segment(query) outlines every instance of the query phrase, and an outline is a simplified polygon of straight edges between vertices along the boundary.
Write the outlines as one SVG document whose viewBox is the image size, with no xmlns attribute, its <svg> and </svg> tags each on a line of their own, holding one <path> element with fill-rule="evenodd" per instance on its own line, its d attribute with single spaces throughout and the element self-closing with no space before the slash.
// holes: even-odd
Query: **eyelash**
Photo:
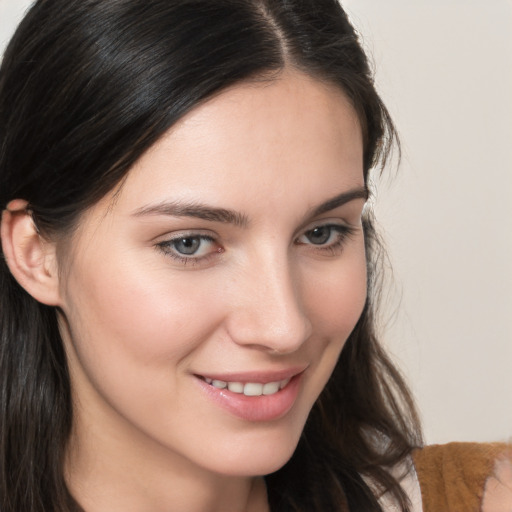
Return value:
<svg viewBox="0 0 512 512">
<path fill-rule="evenodd" d="M 356 229 L 345 225 L 333 224 L 322 224 L 314 227 L 306 231 L 294 241 L 295 245 L 310 245 L 314 250 L 323 252 L 329 256 L 334 256 L 340 253 L 343 246 L 348 238 L 355 234 Z M 216 241 L 214 237 L 208 235 L 191 233 L 184 233 L 167 240 L 160 242 L 155 245 L 166 255 L 185 265 L 190 264 L 197 264 L 207 262 L 210 258 L 215 256 L 224 252 L 221 246 L 214 250 L 202 256 L 196 256 L 193 253 L 188 256 L 182 254 L 176 250 L 176 244 L 185 240 L 192 241 L 215 243 Z M 306 237 L 319 229 L 329 229 L 329 239 L 335 234 L 335 240 L 327 244 L 317 244 L 298 241 L 302 238 Z"/>
<path fill-rule="evenodd" d="M 314 249 L 323 251 L 328 255 L 334 256 L 340 253 L 347 239 L 348 239 L 355 234 L 356 230 L 355 228 L 349 226 L 337 224 L 326 224 L 324 225 L 319 225 L 312 228 L 303 233 L 297 240 L 308 235 L 319 229 L 329 229 L 329 238 L 331 238 L 334 234 L 336 237 L 334 241 L 328 244 L 303 244 L 298 241 L 294 242 L 298 245 L 309 245 Z"/>
<path fill-rule="evenodd" d="M 210 252 L 203 256 L 196 256 L 193 254 L 187 256 L 180 253 L 176 250 L 175 245 L 181 241 L 188 240 L 197 240 L 200 242 L 206 242 L 215 243 L 215 240 L 212 236 L 200 234 L 184 233 L 170 239 L 158 243 L 157 246 L 165 255 L 169 256 L 184 265 L 205 262 L 212 257 L 223 252 L 223 249 L 219 246 L 217 250 Z"/>
</svg>

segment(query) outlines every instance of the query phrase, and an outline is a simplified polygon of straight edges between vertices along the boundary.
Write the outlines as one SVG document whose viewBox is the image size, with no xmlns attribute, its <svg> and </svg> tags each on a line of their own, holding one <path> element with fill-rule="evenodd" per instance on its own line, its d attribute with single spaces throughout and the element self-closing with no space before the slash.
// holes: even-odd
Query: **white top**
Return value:
<svg viewBox="0 0 512 512">
<path fill-rule="evenodd" d="M 406 477 L 400 482 L 404 491 L 405 491 L 409 498 L 412 506 L 411 512 L 423 512 L 421 492 L 419 483 L 416 472 L 413 466 L 409 472 L 408 472 Z M 379 500 L 379 502 L 385 512 L 401 512 L 394 500 L 390 499 L 389 495 L 385 494 Z"/>
</svg>

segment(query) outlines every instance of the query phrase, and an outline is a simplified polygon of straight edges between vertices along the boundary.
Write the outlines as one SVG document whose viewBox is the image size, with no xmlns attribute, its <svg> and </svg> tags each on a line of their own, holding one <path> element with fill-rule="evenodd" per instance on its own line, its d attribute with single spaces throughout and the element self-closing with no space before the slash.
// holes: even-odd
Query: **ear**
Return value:
<svg viewBox="0 0 512 512">
<path fill-rule="evenodd" d="M 9 269 L 18 282 L 30 295 L 43 304 L 56 306 L 60 304 L 57 261 L 55 245 L 43 238 L 39 233 L 35 225 L 31 214 L 27 209 L 28 202 L 17 199 L 10 202 L 2 213 L 1 228 L 0 233 L 3 251 Z"/>
</svg>

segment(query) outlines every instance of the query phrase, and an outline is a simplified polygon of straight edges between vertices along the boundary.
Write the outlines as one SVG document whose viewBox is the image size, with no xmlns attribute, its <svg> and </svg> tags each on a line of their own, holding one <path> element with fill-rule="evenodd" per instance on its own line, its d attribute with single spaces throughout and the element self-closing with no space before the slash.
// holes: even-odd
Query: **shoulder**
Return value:
<svg viewBox="0 0 512 512">
<path fill-rule="evenodd" d="M 496 461 L 492 475 L 486 481 L 482 503 L 482 512 L 511 512 L 512 508 L 512 446 L 507 451 L 499 456 Z"/>
<path fill-rule="evenodd" d="M 413 459 L 421 491 L 424 512 L 443 511 L 481 511 L 496 512 L 512 510 L 512 488 L 511 447 L 501 443 L 450 443 L 448 444 L 427 446 L 414 452 Z M 505 503 L 505 508 L 496 508 L 496 500 Z"/>
</svg>

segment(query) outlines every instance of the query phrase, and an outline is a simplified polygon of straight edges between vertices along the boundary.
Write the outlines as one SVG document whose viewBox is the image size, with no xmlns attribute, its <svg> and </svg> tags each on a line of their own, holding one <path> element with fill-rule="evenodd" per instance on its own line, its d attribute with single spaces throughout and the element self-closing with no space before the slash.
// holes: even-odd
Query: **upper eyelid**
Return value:
<svg viewBox="0 0 512 512">
<path fill-rule="evenodd" d="M 185 230 L 173 231 L 157 236 L 153 238 L 152 243 L 157 245 L 161 244 L 170 243 L 177 240 L 191 238 L 199 238 L 205 240 L 211 241 L 215 241 L 219 239 L 218 235 L 210 231 L 198 229 L 199 230 Z"/>
<path fill-rule="evenodd" d="M 315 221 L 310 222 L 304 226 L 300 228 L 294 238 L 295 239 L 303 234 L 315 229 L 319 227 L 328 227 L 326 226 L 338 227 L 349 230 L 353 230 L 358 228 L 360 224 L 359 223 L 355 224 L 346 220 L 337 218 L 331 218 L 319 219 Z"/>
<path fill-rule="evenodd" d="M 162 239 L 162 241 L 183 238 L 202 237 L 214 240 L 217 240 L 222 238 L 218 233 L 206 228 L 195 228 L 187 229 L 183 229 L 172 231 L 154 237 L 154 240 Z M 299 236 L 304 233 L 319 227 L 330 226 L 351 229 L 357 228 L 361 222 L 353 223 L 346 220 L 337 218 L 336 219 L 332 218 L 320 219 L 314 221 L 310 221 L 306 224 L 298 228 L 293 238 Z"/>
<path fill-rule="evenodd" d="M 170 242 L 171 241 L 176 239 L 191 238 L 198 238 L 211 240 L 217 238 L 213 235 L 208 233 L 198 232 L 179 232 L 169 237 Z"/>
<path fill-rule="evenodd" d="M 169 241 L 170 242 L 176 239 L 184 238 L 188 238 L 199 237 L 215 240 L 219 238 L 217 234 L 207 229 L 197 228 L 199 229 L 187 229 L 171 231 L 159 235 L 153 238 L 153 242 L 157 243 Z"/>
<path fill-rule="evenodd" d="M 306 226 L 302 231 L 309 231 L 318 227 L 330 226 L 337 227 L 350 227 L 352 224 L 344 220 L 340 221 L 339 219 L 335 220 L 327 219 L 320 219 L 322 220 L 315 221 Z"/>
<path fill-rule="evenodd" d="M 335 223 L 323 223 L 315 225 L 311 228 L 303 230 L 294 240 L 297 240 L 303 236 L 318 228 L 328 227 L 329 228 L 333 228 L 337 230 L 339 234 L 344 235 L 352 235 L 357 229 L 357 227 L 345 224 Z"/>
<path fill-rule="evenodd" d="M 174 235 L 170 237 L 166 237 L 156 242 L 156 245 L 161 246 L 166 245 L 170 245 L 173 243 L 183 239 L 196 238 L 200 239 L 202 241 L 206 241 L 214 244 L 217 243 L 217 238 L 213 236 L 205 234 L 179 233 L 181 234 Z"/>
<path fill-rule="evenodd" d="M 161 244 L 182 238 L 188 238 L 199 237 L 214 242 L 221 243 L 222 237 L 217 233 L 208 229 L 197 228 L 185 229 L 187 228 L 168 232 L 165 234 L 159 235 L 152 240 L 157 244 Z M 299 228 L 292 237 L 293 241 L 304 234 L 319 227 L 324 227 L 329 226 L 342 228 L 350 231 L 360 227 L 360 221 L 356 224 L 343 219 L 330 217 L 316 220 L 317 221 L 310 221 L 305 225 Z"/>
</svg>

